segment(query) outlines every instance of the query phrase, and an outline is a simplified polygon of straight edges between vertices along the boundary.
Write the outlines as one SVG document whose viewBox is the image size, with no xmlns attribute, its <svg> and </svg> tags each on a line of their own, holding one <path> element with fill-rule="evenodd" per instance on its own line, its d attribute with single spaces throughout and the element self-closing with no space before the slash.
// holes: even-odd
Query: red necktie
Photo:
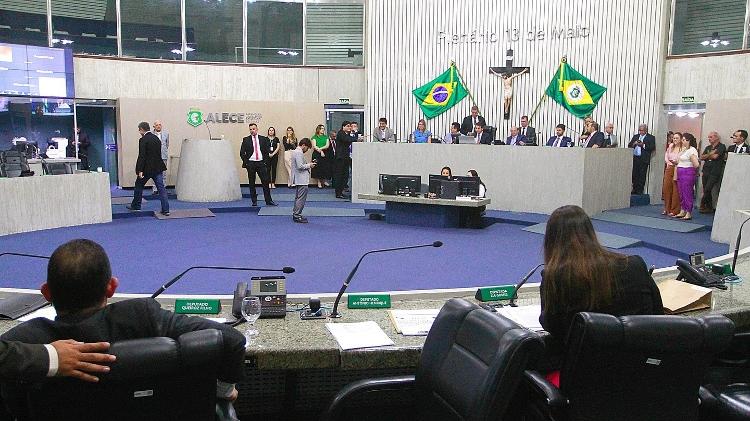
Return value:
<svg viewBox="0 0 750 421">
<path fill-rule="evenodd" d="M 253 137 L 254 155 L 254 160 L 257 161 L 259 160 L 258 154 L 259 148 L 258 139 L 257 141 L 257 136 L 255 136 Z"/>
</svg>

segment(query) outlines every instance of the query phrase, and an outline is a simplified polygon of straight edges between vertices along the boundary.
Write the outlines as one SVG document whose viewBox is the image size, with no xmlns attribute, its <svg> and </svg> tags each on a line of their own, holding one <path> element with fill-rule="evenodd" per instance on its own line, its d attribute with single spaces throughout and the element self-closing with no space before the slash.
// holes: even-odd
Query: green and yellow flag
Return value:
<svg viewBox="0 0 750 421">
<path fill-rule="evenodd" d="M 455 105 L 467 96 L 468 92 L 461 82 L 455 64 L 452 63 L 449 69 L 433 80 L 426 84 L 413 90 L 412 93 L 416 97 L 417 102 L 427 119 L 431 119 L 440 115 Z"/>
<path fill-rule="evenodd" d="M 592 113 L 601 97 L 603 96 L 607 89 L 582 75 L 568 64 L 564 57 L 561 62 L 558 70 L 546 90 L 546 94 L 565 108 L 571 113 L 580 118 L 584 118 Z"/>
</svg>

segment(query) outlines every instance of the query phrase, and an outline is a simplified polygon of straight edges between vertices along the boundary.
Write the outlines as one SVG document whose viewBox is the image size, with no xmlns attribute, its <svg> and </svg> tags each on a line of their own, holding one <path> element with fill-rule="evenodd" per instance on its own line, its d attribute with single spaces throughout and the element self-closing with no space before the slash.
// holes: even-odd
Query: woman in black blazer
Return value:
<svg viewBox="0 0 750 421">
<path fill-rule="evenodd" d="M 545 265 L 540 286 L 542 312 L 540 318 L 541 325 L 559 342 L 565 341 L 573 318 L 576 313 L 586 311 L 610 314 L 615 316 L 653 314 L 664 314 L 660 293 L 641 256 L 628 256 L 610 251 L 599 244 L 590 219 L 579 206 L 563 206 L 553 212 L 547 224 L 544 243 L 544 259 Z"/>
</svg>

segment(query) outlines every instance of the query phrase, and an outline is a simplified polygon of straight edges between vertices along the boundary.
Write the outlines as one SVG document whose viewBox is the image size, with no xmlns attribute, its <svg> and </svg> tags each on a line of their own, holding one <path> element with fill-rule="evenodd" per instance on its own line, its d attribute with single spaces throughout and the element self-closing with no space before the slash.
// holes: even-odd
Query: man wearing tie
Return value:
<svg viewBox="0 0 750 421">
<path fill-rule="evenodd" d="M 386 142 L 394 140 L 394 134 L 392 130 L 388 126 L 387 119 L 384 117 L 380 117 L 378 123 L 378 127 L 373 132 L 372 137 L 374 141 L 382 142 Z"/>
<path fill-rule="evenodd" d="M 465 117 L 461 125 L 461 133 L 465 135 L 472 136 L 474 135 L 473 129 L 478 123 L 482 123 L 482 127 L 486 126 L 486 122 L 483 116 L 478 115 L 479 111 L 478 106 L 471 106 L 471 115 Z"/>
<path fill-rule="evenodd" d="M 267 137 L 258 135 L 258 128 L 256 123 L 249 123 L 250 135 L 244 138 L 241 145 L 240 154 L 243 163 L 242 167 L 247 169 L 252 205 L 253 207 L 257 206 L 257 194 L 255 186 L 256 173 L 260 179 L 266 205 L 271 206 L 278 206 L 273 201 L 271 197 L 269 185 L 270 181 L 268 166 L 270 151 L 270 141 Z"/>
<path fill-rule="evenodd" d="M 613 134 L 614 127 L 613 123 L 609 122 L 605 124 L 604 135 L 604 142 L 603 147 L 610 148 L 614 148 L 618 146 L 617 136 Z"/>
<path fill-rule="evenodd" d="M 511 135 L 507 138 L 505 143 L 508 145 L 513 145 L 524 146 L 527 140 L 525 136 L 521 135 L 519 132 L 519 128 L 514 126 L 515 127 L 511 127 Z"/>
<path fill-rule="evenodd" d="M 521 116 L 521 120 L 520 134 L 526 137 L 528 140 L 524 143 L 531 144 L 536 144 L 536 132 L 534 127 L 528 126 L 528 116 Z"/>
<path fill-rule="evenodd" d="M 638 129 L 638 133 L 634 135 L 628 145 L 628 147 L 633 149 L 633 171 L 632 176 L 633 194 L 643 194 L 644 190 L 647 171 L 650 161 L 651 154 L 655 149 L 655 137 L 648 133 L 648 126 L 645 124 L 641 124 Z"/>
<path fill-rule="evenodd" d="M 587 148 L 599 148 L 603 146 L 604 142 L 604 134 L 598 130 L 600 129 L 598 122 L 591 122 L 592 131 L 587 139 L 585 146 Z"/>
<path fill-rule="evenodd" d="M 570 137 L 564 136 L 564 133 L 567 127 L 563 124 L 558 124 L 555 129 L 556 135 L 551 137 L 546 144 L 547 146 L 556 147 L 567 147 L 572 146 L 572 141 Z"/>
<path fill-rule="evenodd" d="M 492 135 L 488 132 L 484 131 L 485 125 L 481 121 L 474 126 L 474 130 L 475 136 L 474 134 L 476 144 L 482 144 L 491 145 L 493 142 Z"/>
<path fill-rule="evenodd" d="M 748 132 L 745 130 L 738 130 L 732 135 L 733 145 L 729 146 L 727 150 L 728 153 L 743 154 L 750 154 L 750 146 L 746 143 L 748 135 Z M 727 154 L 724 158 L 726 159 Z"/>
</svg>

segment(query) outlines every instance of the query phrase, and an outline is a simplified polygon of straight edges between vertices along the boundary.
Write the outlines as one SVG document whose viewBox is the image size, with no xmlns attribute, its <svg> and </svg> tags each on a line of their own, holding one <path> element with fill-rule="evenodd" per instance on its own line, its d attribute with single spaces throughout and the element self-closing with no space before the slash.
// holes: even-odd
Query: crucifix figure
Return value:
<svg viewBox="0 0 750 421">
<path fill-rule="evenodd" d="M 504 117 L 505 121 L 510 119 L 510 112 L 513 95 L 513 80 L 519 76 L 530 71 L 530 67 L 513 67 L 513 49 L 508 49 L 506 53 L 506 67 L 490 67 L 490 73 L 499 76 L 503 79 L 503 97 Z"/>
</svg>

